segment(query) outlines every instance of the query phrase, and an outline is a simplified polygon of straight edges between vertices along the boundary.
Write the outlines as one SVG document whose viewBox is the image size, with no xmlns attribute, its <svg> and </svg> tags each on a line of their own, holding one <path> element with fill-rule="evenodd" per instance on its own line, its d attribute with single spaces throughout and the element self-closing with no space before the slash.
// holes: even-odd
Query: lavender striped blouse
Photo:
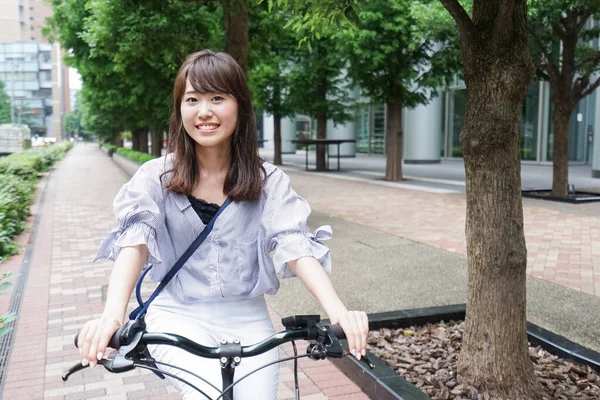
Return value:
<svg viewBox="0 0 600 400">
<path fill-rule="evenodd" d="M 308 231 L 307 219 L 311 211 L 310 206 L 291 187 L 289 177 L 280 169 L 269 163 L 264 163 L 267 176 L 261 200 L 257 202 L 234 202 L 218 217 L 213 230 L 165 289 L 182 304 L 209 298 L 249 298 L 264 294 L 275 294 L 279 288 L 278 276 L 284 278 L 293 276 L 286 262 L 305 256 L 312 256 L 320 261 L 326 271 L 331 272 L 331 262 L 329 250 L 321 241 L 331 238 L 331 226 L 318 227 L 314 233 Z M 123 247 L 146 243 L 149 251 L 148 264 L 154 264 L 149 277 L 158 282 L 165 276 L 167 272 L 205 227 L 185 195 L 174 194 L 165 190 L 160 180 L 161 172 L 170 169 L 170 155 L 144 163 L 129 182 L 122 187 L 114 201 L 114 210 L 119 226 L 104 239 L 95 260 L 107 258 L 114 261 Z"/>
</svg>

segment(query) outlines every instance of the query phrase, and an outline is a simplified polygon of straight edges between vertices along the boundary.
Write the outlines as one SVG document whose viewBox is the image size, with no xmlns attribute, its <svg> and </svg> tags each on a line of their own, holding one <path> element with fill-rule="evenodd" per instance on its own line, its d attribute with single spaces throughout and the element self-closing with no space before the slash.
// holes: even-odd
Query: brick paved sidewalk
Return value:
<svg viewBox="0 0 600 400">
<path fill-rule="evenodd" d="M 84 322 L 99 315 L 103 309 L 101 289 L 107 283 L 113 262 L 91 263 L 101 240 L 116 224 L 112 212 L 112 200 L 120 187 L 129 178 L 94 144 L 77 144 L 48 179 L 45 200 L 41 207 L 41 216 L 29 275 L 16 328 L 8 370 L 5 376 L 2 396 L 3 400 L 65 400 L 88 399 L 119 400 L 148 399 L 179 399 L 178 395 L 172 387 L 149 372 L 141 370 L 120 374 L 110 374 L 100 367 L 73 375 L 65 384 L 60 378 L 64 371 L 78 361 L 78 354 L 73 345 L 73 337 Z M 313 362 L 303 359 L 300 364 L 300 387 L 302 399 L 368 399 L 363 393 L 328 361 Z M 281 367 L 279 391 L 279 399 L 294 399 L 292 362 Z M 281 329 L 278 315 L 271 310 L 276 329 Z M 291 347 L 282 347 L 282 358 L 291 354 Z"/>
<path fill-rule="evenodd" d="M 464 193 L 442 194 L 411 190 L 381 185 L 375 180 L 356 179 L 339 174 L 325 174 L 301 171 L 296 168 L 284 168 L 291 177 L 295 190 L 307 200 L 314 210 L 438 248 L 466 256 L 465 221 L 466 206 Z M 524 204 L 524 227 L 528 252 L 528 273 L 536 277 L 587 293 L 600 296 L 600 203 L 577 205 L 525 199 Z"/>
</svg>

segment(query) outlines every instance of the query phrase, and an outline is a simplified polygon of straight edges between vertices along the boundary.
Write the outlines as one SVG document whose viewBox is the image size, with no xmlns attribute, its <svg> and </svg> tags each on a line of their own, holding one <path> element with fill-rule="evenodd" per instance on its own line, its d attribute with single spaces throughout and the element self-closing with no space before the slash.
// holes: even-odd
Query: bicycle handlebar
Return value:
<svg viewBox="0 0 600 400">
<path fill-rule="evenodd" d="M 328 358 L 340 358 L 344 357 L 344 351 L 338 339 L 345 339 L 345 334 L 340 326 L 319 322 L 319 315 L 304 315 L 283 318 L 282 322 L 287 329 L 252 345 L 242 347 L 238 339 L 231 343 L 224 341 L 217 347 L 204 346 L 177 334 L 146 332 L 144 319 L 127 322 L 116 331 L 111 338 L 108 346 L 119 351 L 99 361 L 108 371 L 116 373 L 128 371 L 136 367 L 140 367 L 152 370 L 158 375 L 163 377 L 147 349 L 147 345 L 164 345 L 175 346 L 197 356 L 215 359 L 220 359 L 223 368 L 231 368 L 231 363 L 235 366 L 245 357 L 255 356 L 266 352 L 284 343 L 297 340 L 305 340 L 314 342 L 307 347 L 307 356 L 314 360 L 320 360 Z M 63 375 L 62 379 L 66 381 L 71 374 L 85 368 L 80 362 L 74 366 Z M 372 369 L 374 365 L 365 357 L 358 359 Z M 79 333 L 73 339 L 77 348 Z"/>
<path fill-rule="evenodd" d="M 312 340 L 318 337 L 320 327 L 329 326 L 333 335 L 338 339 L 345 339 L 345 335 L 340 325 L 318 324 L 318 326 L 301 328 L 302 329 L 290 329 L 277 333 L 258 343 L 246 346 L 242 346 L 242 355 L 247 357 L 261 354 L 282 344 L 295 340 Z M 167 333 L 152 333 L 144 332 L 140 340 L 146 345 L 169 345 L 181 348 L 195 355 L 207 358 L 221 358 L 221 352 L 219 347 L 210 347 L 201 345 L 191 340 L 179 335 Z M 125 324 L 116 331 L 111 338 L 109 343 L 109 347 L 118 350 L 123 344 L 121 340 L 126 334 L 125 330 L 128 324 Z M 78 333 L 74 338 L 75 347 L 78 347 Z"/>
</svg>

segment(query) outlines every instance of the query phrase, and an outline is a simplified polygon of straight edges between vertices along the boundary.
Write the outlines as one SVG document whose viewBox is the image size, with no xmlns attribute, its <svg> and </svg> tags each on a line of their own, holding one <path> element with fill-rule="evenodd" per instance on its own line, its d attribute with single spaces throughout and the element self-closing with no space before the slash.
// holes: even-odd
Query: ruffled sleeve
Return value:
<svg viewBox="0 0 600 400">
<path fill-rule="evenodd" d="M 271 165 L 265 165 L 268 174 L 264 189 L 266 198 L 261 223 L 265 236 L 265 242 L 267 246 L 267 251 L 271 254 L 275 271 L 280 278 L 288 278 L 294 276 L 289 267 L 288 262 L 307 256 L 311 256 L 318 260 L 327 272 L 331 272 L 331 260 L 329 248 L 322 242 L 332 237 L 332 231 L 329 225 L 319 227 L 314 232 L 310 232 L 308 226 L 308 218 L 312 210 L 307 202 L 292 189 L 289 177 L 281 170 Z"/>
<path fill-rule="evenodd" d="M 118 227 L 106 236 L 102 242 L 98 253 L 94 261 L 101 259 L 109 259 L 115 261 L 120 252 L 121 248 L 142 244 L 146 244 L 148 248 L 148 264 L 160 264 L 162 260 L 157 242 L 157 232 L 160 226 L 164 225 L 164 214 L 161 210 L 163 191 L 160 181 L 160 171 L 157 167 L 160 159 L 143 164 L 129 182 L 122 187 L 115 198 L 113 203 L 114 213 L 118 222 Z"/>
</svg>

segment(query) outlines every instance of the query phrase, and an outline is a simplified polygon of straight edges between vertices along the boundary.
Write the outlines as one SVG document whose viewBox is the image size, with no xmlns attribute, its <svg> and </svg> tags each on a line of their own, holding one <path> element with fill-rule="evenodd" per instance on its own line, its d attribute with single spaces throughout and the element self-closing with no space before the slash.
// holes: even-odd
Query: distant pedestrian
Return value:
<svg viewBox="0 0 600 400">
<path fill-rule="evenodd" d="M 143 268 L 151 263 L 150 278 L 159 282 L 215 216 L 214 229 L 149 307 L 145 318 L 148 330 L 175 333 L 207 346 L 216 346 L 221 338 L 239 338 L 244 345 L 253 344 L 274 333 L 263 294 L 275 294 L 279 288 L 278 278 L 297 277 L 319 301 L 332 322 L 341 325 L 357 358 L 365 354 L 368 323 L 365 312 L 348 311 L 337 295 L 326 272 L 331 270 L 330 250 L 320 241 L 331 237 L 330 226 L 320 227 L 312 234 L 306 226 L 311 207 L 290 187 L 290 179 L 282 170 L 262 160 L 258 154 L 256 125 L 247 81 L 240 67 L 230 55 L 206 50 L 190 55 L 180 68 L 173 89 L 174 106 L 170 122 L 167 156 L 144 163 L 114 199 L 114 210 L 120 226 L 105 238 L 97 257 L 115 260 L 103 316 L 85 324 L 78 339 L 84 363 L 93 365 L 104 354 L 110 337 L 125 320 L 128 301 Z M 220 388 L 221 372 L 218 360 L 201 359 L 180 349 L 167 346 L 156 346 L 150 349 L 154 358 L 191 370 Z M 279 368 L 276 364 L 262 370 L 236 386 L 235 399 L 276 399 Z M 260 356 L 246 358 L 236 369 L 236 378 L 277 359 L 277 348 Z M 200 397 L 192 388 L 173 379 L 174 384 L 186 400 Z M 185 377 L 206 392 L 215 394 L 214 389 L 194 378 Z"/>
</svg>

